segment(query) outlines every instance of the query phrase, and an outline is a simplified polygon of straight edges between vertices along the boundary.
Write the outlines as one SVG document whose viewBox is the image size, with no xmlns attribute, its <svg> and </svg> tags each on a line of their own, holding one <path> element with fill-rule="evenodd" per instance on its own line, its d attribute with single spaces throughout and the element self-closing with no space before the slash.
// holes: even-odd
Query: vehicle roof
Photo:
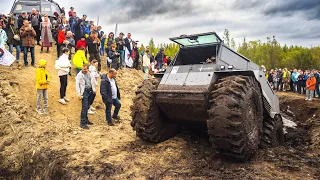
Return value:
<svg viewBox="0 0 320 180">
<path fill-rule="evenodd" d="M 216 32 L 208 32 L 206 33 L 195 34 L 187 35 L 182 35 L 178 37 L 168 38 L 172 41 L 182 46 L 187 46 L 204 45 L 213 44 L 219 43 L 224 41 L 218 36 Z M 197 40 L 201 39 L 201 37 L 203 42 L 200 42 L 203 44 L 199 44 L 201 43 Z M 198 42 L 198 44 L 193 44 L 196 42 Z M 210 35 L 210 38 L 206 38 L 209 37 Z"/>
</svg>

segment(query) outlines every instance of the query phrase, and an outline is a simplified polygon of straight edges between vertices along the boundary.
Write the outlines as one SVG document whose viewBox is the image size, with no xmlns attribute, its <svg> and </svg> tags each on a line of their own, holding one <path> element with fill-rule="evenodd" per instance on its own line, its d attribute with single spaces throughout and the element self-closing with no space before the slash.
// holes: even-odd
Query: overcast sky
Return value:
<svg viewBox="0 0 320 180">
<path fill-rule="evenodd" d="M 245 36 L 247 40 L 254 40 L 259 39 L 263 41 L 268 37 L 276 36 L 276 38 L 281 44 L 309 46 L 318 46 L 320 38 L 320 5 L 319 0 L 218 0 L 56 0 L 61 7 L 65 7 L 68 12 L 71 5 L 79 15 L 86 14 L 90 20 L 97 21 L 97 15 L 101 16 L 99 25 L 103 25 L 103 30 L 108 33 L 115 30 L 115 24 L 119 21 L 118 32 L 132 33 L 132 38 L 146 44 L 152 36 L 157 43 L 169 42 L 168 38 L 178 36 L 182 34 L 190 34 L 216 31 L 222 39 L 224 29 L 228 29 L 238 44 Z M 0 11 L 4 13 L 8 13 L 14 0 L 0 0 Z"/>
</svg>

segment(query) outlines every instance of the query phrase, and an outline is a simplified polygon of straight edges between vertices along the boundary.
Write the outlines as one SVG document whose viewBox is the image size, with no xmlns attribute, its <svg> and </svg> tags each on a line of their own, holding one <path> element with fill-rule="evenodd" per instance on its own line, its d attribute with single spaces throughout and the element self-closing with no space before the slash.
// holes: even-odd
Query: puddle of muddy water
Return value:
<svg viewBox="0 0 320 180">
<path fill-rule="evenodd" d="M 291 128 L 296 129 L 297 125 L 292 119 L 294 119 L 288 115 L 287 115 L 283 113 L 281 114 L 284 128 L 282 129 L 284 129 L 284 133 L 287 133 L 286 129 L 289 128 Z"/>
</svg>

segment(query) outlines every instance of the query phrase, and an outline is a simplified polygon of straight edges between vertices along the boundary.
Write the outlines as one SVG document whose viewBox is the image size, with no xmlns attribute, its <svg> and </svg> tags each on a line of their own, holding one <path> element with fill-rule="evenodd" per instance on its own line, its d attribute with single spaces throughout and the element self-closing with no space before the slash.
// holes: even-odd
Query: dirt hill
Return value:
<svg viewBox="0 0 320 180">
<path fill-rule="evenodd" d="M 159 144 L 148 144 L 137 138 L 131 127 L 130 107 L 137 87 L 141 82 L 143 75 L 141 71 L 127 69 L 119 72 L 117 79 L 122 96 L 122 107 L 120 112 L 121 122 L 112 128 L 106 125 L 104 108 L 99 92 L 93 105 L 97 107 L 97 113 L 88 117 L 94 123 L 89 130 L 83 130 L 79 127 L 81 103 L 77 98 L 75 92 L 75 72 L 69 79 L 67 95 L 71 100 L 67 105 L 59 105 L 59 78 L 54 67 L 56 58 L 54 53 L 40 55 L 38 46 L 36 52 L 37 63 L 40 59 L 48 60 L 48 70 L 53 78 L 49 88 L 49 115 L 39 115 L 35 112 L 36 96 L 34 67 L 22 67 L 15 64 L 10 68 L 0 66 L 0 179 L 34 179 L 38 178 L 47 179 L 181 179 L 291 179 L 316 179 L 320 176 L 319 133 L 319 100 L 313 104 L 303 101 L 303 97 L 285 94 L 279 94 L 281 101 L 281 107 L 298 125 L 297 129 L 287 128 L 286 146 L 271 149 L 259 150 L 250 163 L 237 163 L 216 157 L 214 151 L 211 147 L 206 136 L 185 130 L 174 138 Z M 105 59 L 103 59 L 103 72 L 106 71 Z M 296 106 L 297 101 L 302 105 Z"/>
</svg>

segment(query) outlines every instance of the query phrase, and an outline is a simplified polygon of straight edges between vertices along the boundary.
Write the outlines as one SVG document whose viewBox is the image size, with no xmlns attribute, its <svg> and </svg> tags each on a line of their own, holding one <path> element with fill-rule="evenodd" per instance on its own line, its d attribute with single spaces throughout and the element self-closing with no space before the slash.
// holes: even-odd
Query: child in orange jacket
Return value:
<svg viewBox="0 0 320 180">
<path fill-rule="evenodd" d="M 314 91 L 316 87 L 316 77 L 315 79 L 314 74 L 310 73 L 308 78 L 306 82 L 306 98 L 305 100 L 313 101 L 312 100 L 314 94 Z"/>
</svg>

